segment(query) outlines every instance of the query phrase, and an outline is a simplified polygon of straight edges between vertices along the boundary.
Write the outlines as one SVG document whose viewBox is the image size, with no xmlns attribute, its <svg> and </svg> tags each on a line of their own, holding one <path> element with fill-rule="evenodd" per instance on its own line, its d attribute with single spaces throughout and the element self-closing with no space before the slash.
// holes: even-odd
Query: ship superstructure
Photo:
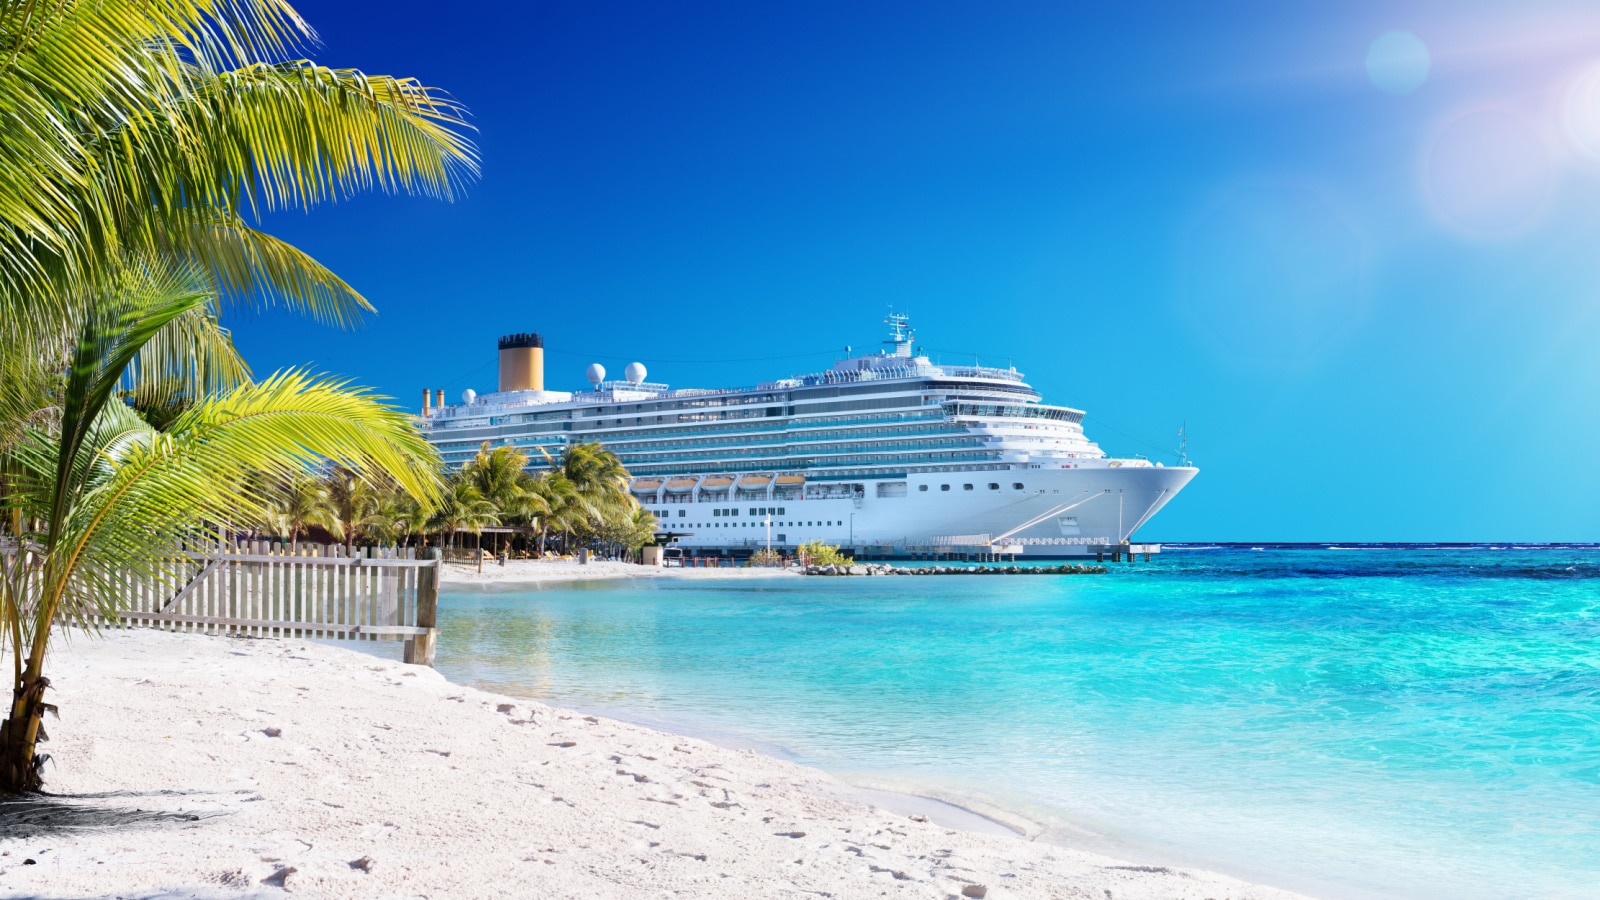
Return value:
<svg viewBox="0 0 1600 900">
<path fill-rule="evenodd" d="M 607 380 L 600 365 L 589 366 L 589 391 L 544 391 L 542 340 L 533 334 L 510 335 L 500 341 L 500 391 L 482 395 L 467 391 L 459 405 L 433 407 L 425 391 L 422 428 L 450 468 L 460 467 L 485 443 L 526 449 L 536 470 L 574 443 L 595 440 L 615 452 L 633 476 L 631 492 L 689 552 L 741 552 L 767 546 L 784 550 L 818 539 L 882 557 L 963 548 L 1001 547 L 1033 556 L 1081 556 L 1124 543 L 1198 473 L 1196 468 L 1109 457 L 1082 431 L 1083 410 L 1044 403 L 1016 369 L 938 364 L 914 351 L 912 332 L 904 316 L 890 314 L 886 348 L 870 355 L 848 355 L 826 371 L 721 390 L 676 389 L 648 381 L 642 364 L 628 365 L 624 380 Z"/>
</svg>

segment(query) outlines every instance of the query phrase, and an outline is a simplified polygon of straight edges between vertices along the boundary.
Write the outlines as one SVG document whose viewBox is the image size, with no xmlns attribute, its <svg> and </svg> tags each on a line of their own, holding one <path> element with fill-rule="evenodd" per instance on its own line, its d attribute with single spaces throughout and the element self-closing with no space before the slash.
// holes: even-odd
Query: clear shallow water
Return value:
<svg viewBox="0 0 1600 900">
<path fill-rule="evenodd" d="M 1155 854 L 1323 894 L 1452 897 L 1595 896 L 1600 860 L 1600 550 L 1238 550 L 1178 551 L 1098 577 L 787 578 L 752 582 L 631 582 L 445 594 L 438 668 L 453 680 L 781 749 L 799 761 L 858 778 L 895 781 L 981 797 L 1039 820 L 1064 840 L 1080 825 Z"/>
</svg>

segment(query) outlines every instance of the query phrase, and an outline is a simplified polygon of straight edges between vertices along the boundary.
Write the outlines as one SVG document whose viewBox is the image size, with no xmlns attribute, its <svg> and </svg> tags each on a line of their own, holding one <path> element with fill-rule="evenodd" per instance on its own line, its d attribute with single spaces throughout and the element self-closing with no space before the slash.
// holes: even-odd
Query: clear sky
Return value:
<svg viewBox="0 0 1600 900">
<path fill-rule="evenodd" d="M 644 361 L 654 382 L 718 388 L 823 368 L 846 346 L 875 347 L 887 303 L 912 313 L 921 346 L 944 361 L 1014 363 L 1050 401 L 1088 409 L 1087 431 L 1109 451 L 1170 462 L 1182 422 L 1201 476 L 1139 536 L 1154 540 L 1600 540 L 1600 103 L 1600 8 L 1591 2 L 1112 3 L 421 3 L 393 0 L 384 14 L 328 0 L 297 4 L 320 34 L 319 62 L 417 78 L 449 90 L 473 111 L 484 175 L 457 203 L 372 196 L 264 222 L 341 273 L 381 310 L 359 333 L 333 332 L 283 315 L 235 319 L 239 342 L 259 371 L 303 363 L 375 386 L 412 407 L 422 387 L 494 389 L 496 336 L 532 329 L 545 335 L 549 387 L 578 388 L 587 364 Z"/>
</svg>

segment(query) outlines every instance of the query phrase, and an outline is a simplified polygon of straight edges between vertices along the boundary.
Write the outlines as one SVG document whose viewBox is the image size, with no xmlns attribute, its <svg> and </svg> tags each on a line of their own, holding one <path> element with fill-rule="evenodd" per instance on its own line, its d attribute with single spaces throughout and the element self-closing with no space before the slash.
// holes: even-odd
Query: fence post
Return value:
<svg viewBox="0 0 1600 900">
<path fill-rule="evenodd" d="M 426 548 L 421 551 L 421 558 L 435 561 L 433 565 L 419 568 L 417 572 L 417 593 L 416 626 L 435 630 L 437 626 L 437 611 L 441 552 L 439 548 Z M 432 666 L 434 661 L 436 638 L 436 632 L 413 636 L 405 642 L 404 663 Z"/>
</svg>

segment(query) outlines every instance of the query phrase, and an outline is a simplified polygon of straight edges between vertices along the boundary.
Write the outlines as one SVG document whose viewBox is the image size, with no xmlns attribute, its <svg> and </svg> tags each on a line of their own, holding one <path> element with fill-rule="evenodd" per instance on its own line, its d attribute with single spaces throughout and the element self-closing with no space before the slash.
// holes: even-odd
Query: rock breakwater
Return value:
<svg viewBox="0 0 1600 900">
<path fill-rule="evenodd" d="M 1104 574 L 1109 570 L 1103 565 L 1074 565 L 1034 566 L 1001 565 L 900 567 L 884 565 L 858 565 L 837 565 L 809 566 L 804 570 L 806 575 L 833 576 L 895 576 L 918 575 L 1059 575 Z"/>
</svg>

